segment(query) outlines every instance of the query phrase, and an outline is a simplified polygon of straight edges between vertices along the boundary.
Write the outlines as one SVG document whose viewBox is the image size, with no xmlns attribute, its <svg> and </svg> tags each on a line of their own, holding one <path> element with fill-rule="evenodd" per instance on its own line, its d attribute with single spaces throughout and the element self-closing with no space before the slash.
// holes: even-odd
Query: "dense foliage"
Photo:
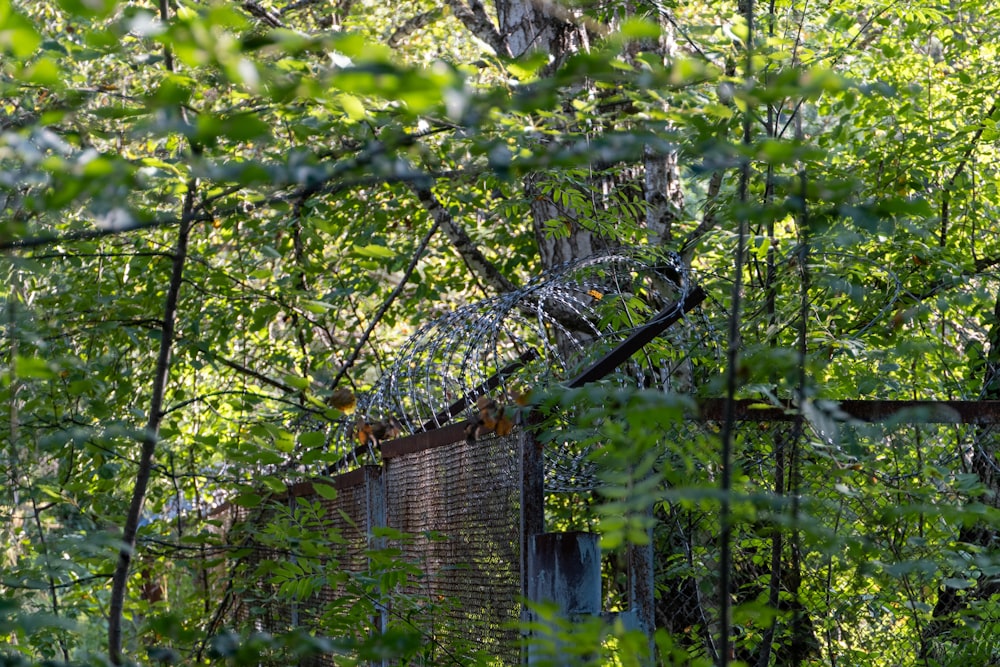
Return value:
<svg viewBox="0 0 1000 667">
<path fill-rule="evenodd" d="M 991 379 L 1000 365 L 997 108 L 994 75 L 1000 62 L 1000 8 L 993 2 L 855 3 L 496 2 L 361 2 L 121 3 L 110 0 L 0 0 L 0 203 L 4 314 L 0 327 L 0 456 L 2 461 L 0 597 L 4 651 L 26 659 L 203 661 L 218 655 L 248 662 L 284 646 L 223 633 L 224 559 L 212 510 L 227 499 L 254 505 L 263 489 L 281 490 L 289 477 L 333 464 L 342 452 L 326 447 L 330 431 L 349 421 L 336 390 L 365 391 L 416 327 L 455 306 L 511 289 L 561 260 L 604 246 L 642 245 L 679 252 L 711 295 L 719 340 L 734 353 L 696 359 L 696 394 L 781 399 L 997 398 Z M 996 553 L 997 453 L 989 433 L 899 431 L 906 445 L 879 451 L 875 435 L 830 434 L 830 411 L 805 408 L 798 455 L 754 438 L 736 439 L 739 473 L 730 510 L 752 530 L 734 535 L 764 563 L 775 531 L 788 534 L 782 552 L 827 566 L 830 594 L 854 601 L 852 623 L 866 616 L 861 600 L 903 578 L 911 614 L 893 616 L 915 641 L 931 641 L 939 590 L 978 600 L 964 627 L 997 633 Z M 579 417 L 607 443 L 604 518 L 608 546 L 644 539 L 650 502 L 669 516 L 696 509 L 718 523 L 719 444 L 734 434 L 701 433 L 707 446 L 673 453 L 683 481 L 662 470 L 655 486 L 635 483 L 655 465 L 638 466 L 665 438 L 657 425 L 678 420 L 675 400 L 646 394 L 610 399 L 596 392 L 596 413 Z M 289 649 L 420 656 L 420 636 L 358 637 L 373 602 L 331 615 L 326 631 L 340 643 L 288 638 Z M 833 512 L 859 536 L 894 517 L 901 529 L 843 541 L 788 519 Z M 275 527 L 275 537 L 306 545 L 336 539 L 302 519 Z M 660 636 L 661 656 L 695 654 L 680 627 Z M 572 525 L 587 501 L 561 500 L 551 506 L 553 525 Z M 407 573 L 386 553 L 370 576 L 390 584 Z M 824 649 L 798 659 L 833 664 L 834 631 L 815 632 Z M 975 663 L 976 657 L 927 650 L 920 664 Z M 838 664 L 905 664 L 858 650 Z M 767 627 L 769 582 L 750 610 Z M 756 460 L 771 461 L 767 474 L 751 475 Z M 724 341 L 727 316 L 741 336 Z M 349 587 L 360 601 L 370 580 Z M 737 577 L 757 571 L 736 559 Z M 802 504 L 772 501 L 791 492 Z"/>
</svg>

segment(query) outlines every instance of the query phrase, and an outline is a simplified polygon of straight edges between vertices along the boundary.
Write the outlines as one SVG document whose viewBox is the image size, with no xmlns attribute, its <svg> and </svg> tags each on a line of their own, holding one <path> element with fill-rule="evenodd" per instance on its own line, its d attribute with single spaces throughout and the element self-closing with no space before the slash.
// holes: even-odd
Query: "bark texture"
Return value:
<svg viewBox="0 0 1000 667">
<path fill-rule="evenodd" d="M 504 38 L 509 53 L 514 57 L 519 57 L 531 51 L 542 51 L 549 55 L 552 66 L 556 67 L 568 56 L 580 51 L 589 49 L 589 36 L 585 28 L 577 23 L 572 13 L 564 7 L 548 0 L 496 0 L 495 4 L 499 25 L 499 32 Z"/>
<path fill-rule="evenodd" d="M 649 231 L 649 242 L 653 245 L 668 245 L 674 242 L 674 224 L 683 209 L 677 153 L 649 149 L 633 164 L 593 164 L 593 176 L 583 184 L 571 185 L 585 189 L 575 201 L 589 202 L 585 208 L 568 207 L 553 196 L 550 177 L 544 173 L 533 174 L 524 180 L 525 195 L 530 202 L 533 230 L 542 266 L 548 268 L 611 248 L 616 244 L 611 235 L 603 235 L 591 221 L 599 214 L 604 218 L 638 216 Z M 609 29 L 586 20 L 565 5 L 547 0 L 495 0 L 492 17 L 482 0 L 445 0 L 453 13 L 469 31 L 500 55 L 515 58 L 536 51 L 548 54 L 549 63 L 545 71 L 555 71 L 570 55 L 590 49 L 591 37 Z M 443 220 L 442 229 L 473 272 L 493 288 L 503 291 L 512 287 L 481 254 L 458 224 L 450 220 Z M 665 60 L 676 56 L 675 30 L 669 19 L 661 16 L 664 32 L 659 41 L 630 45 L 633 55 L 639 51 L 659 53 Z M 430 191 L 415 192 L 433 218 L 443 213 Z M 630 188 L 641 195 L 643 212 L 637 215 L 634 208 L 626 206 L 621 193 Z M 591 95 L 596 91 L 582 90 L 576 95 Z"/>
<path fill-rule="evenodd" d="M 545 71 L 553 71 L 572 54 L 589 49 L 592 34 L 602 32 L 606 27 L 587 23 L 565 5 L 547 0 L 494 0 L 495 24 L 481 0 L 446 0 L 454 15 L 477 37 L 503 56 L 516 58 L 535 51 L 547 54 L 550 61 Z M 645 197 L 647 208 L 646 223 L 650 230 L 651 243 L 659 244 L 672 241 L 672 225 L 683 204 L 679 183 L 676 154 L 660 154 L 648 150 L 641 169 L 627 167 L 616 173 L 602 168 L 589 184 L 589 199 L 595 202 L 595 209 L 604 210 L 615 202 L 607 196 L 625 181 L 637 181 Z M 531 207 L 534 231 L 543 267 L 550 267 L 606 249 L 612 244 L 584 222 L 593 211 L 568 210 L 559 204 L 540 187 L 546 180 L 542 173 L 527 178 L 524 185 Z M 658 44 L 642 46 L 658 50 L 666 57 L 673 55 L 674 43 L 672 27 L 668 26 L 667 36 Z"/>
<path fill-rule="evenodd" d="M 684 204 L 684 196 L 681 188 L 679 159 L 677 151 L 663 152 L 646 147 L 643 157 L 644 175 L 643 190 L 646 207 L 646 225 L 649 231 L 649 242 L 655 245 L 673 246 L 673 225 L 681 216 Z M 657 42 L 642 45 L 660 55 L 667 64 L 678 55 L 675 26 L 667 17 L 661 16 L 661 35 Z M 665 112 L 668 104 L 664 102 L 660 104 Z"/>
</svg>

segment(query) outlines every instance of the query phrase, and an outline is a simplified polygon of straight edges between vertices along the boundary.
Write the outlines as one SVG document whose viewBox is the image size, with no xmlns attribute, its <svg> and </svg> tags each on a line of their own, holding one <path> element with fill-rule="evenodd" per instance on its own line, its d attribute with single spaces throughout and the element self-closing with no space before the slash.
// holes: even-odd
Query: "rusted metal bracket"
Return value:
<svg viewBox="0 0 1000 667">
<path fill-rule="evenodd" d="M 522 353 L 519 357 L 499 370 L 445 409 L 436 414 L 433 418 L 422 425 L 419 431 L 428 431 L 441 427 L 464 410 L 467 406 L 475 402 L 477 397 L 497 387 L 505 379 L 532 361 L 540 357 L 536 349 L 532 348 Z"/>
</svg>

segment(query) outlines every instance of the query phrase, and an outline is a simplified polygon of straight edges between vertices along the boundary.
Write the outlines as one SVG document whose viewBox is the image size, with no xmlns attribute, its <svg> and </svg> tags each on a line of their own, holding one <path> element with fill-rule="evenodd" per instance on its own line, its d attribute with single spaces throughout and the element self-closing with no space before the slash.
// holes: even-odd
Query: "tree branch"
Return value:
<svg viewBox="0 0 1000 667">
<path fill-rule="evenodd" d="M 401 25 L 393 31 L 387 41 L 389 47 L 396 48 L 408 37 L 415 32 L 438 20 L 442 14 L 441 8 L 436 8 L 431 10 L 420 13 L 407 20 Z"/>
<path fill-rule="evenodd" d="M 469 0 L 468 6 L 461 0 L 446 0 L 447 5 L 451 8 L 456 18 L 460 20 L 473 35 L 490 46 L 498 56 L 512 57 L 507 41 L 490 19 L 486 12 L 485 8 L 480 0 Z"/>
<path fill-rule="evenodd" d="M 950 205 L 951 193 L 957 179 L 964 171 L 986 128 L 985 121 L 981 121 L 964 153 L 960 162 L 945 185 L 942 195 L 940 218 L 940 233 L 939 242 L 942 247 L 946 244 L 950 213 Z M 998 108 L 998 101 L 994 100 L 993 104 L 986 113 L 986 118 L 991 118 Z"/>
<path fill-rule="evenodd" d="M 690 233 L 686 237 L 680 247 L 680 253 L 686 265 L 690 266 L 695 247 L 702 237 L 714 228 L 717 222 L 715 202 L 720 192 L 724 179 L 724 170 L 720 168 L 713 172 L 708 185 L 705 211 L 699 225 Z M 724 141 L 729 138 L 729 125 L 723 122 L 720 126 L 720 140 Z M 726 63 L 725 72 L 726 76 L 735 76 L 735 63 L 730 61 Z M 736 108 L 731 99 L 727 101 L 730 108 Z"/>
<path fill-rule="evenodd" d="M 974 276 L 995 267 L 1000 265 L 1000 255 L 989 257 L 980 258 L 976 260 L 971 270 L 962 271 L 958 274 L 936 279 L 932 281 L 919 293 L 905 292 L 901 299 L 902 303 L 917 303 L 925 300 L 935 295 L 949 285 L 967 285 L 955 278 Z"/>
<path fill-rule="evenodd" d="M 388 145 L 375 141 L 370 142 L 356 156 L 337 161 L 323 174 L 317 174 L 315 182 L 280 191 L 261 200 L 256 206 L 280 204 L 320 194 L 329 195 L 344 191 L 352 187 L 384 183 L 397 183 L 420 178 L 445 177 L 445 174 L 410 173 L 406 174 L 393 173 L 373 176 L 359 176 L 353 179 L 346 178 L 349 174 L 359 172 L 392 149 L 405 148 L 428 136 L 452 130 L 448 125 L 422 132 L 408 134 L 399 138 L 396 143 Z M 172 226 L 178 224 L 208 222 L 218 216 L 241 215 L 243 203 L 214 209 L 214 213 L 207 213 L 209 207 L 223 197 L 239 192 L 244 186 L 232 186 L 216 194 L 206 197 L 180 219 L 172 218 L 137 221 L 127 225 L 69 232 L 64 234 L 45 234 L 29 238 L 0 241 L 0 251 L 27 249 L 55 244 L 98 239 L 128 232 Z"/>
<path fill-rule="evenodd" d="M 369 322 L 352 352 L 341 367 L 331 383 L 331 388 L 336 388 L 340 382 L 356 361 L 374 329 L 402 291 L 423 255 L 430 241 L 443 222 L 436 217 L 430 229 L 421 241 L 401 279 L 393 291 L 381 305 Z"/>
<path fill-rule="evenodd" d="M 209 350 L 201 348 L 196 348 L 204 355 L 213 361 L 215 361 L 243 375 L 250 376 L 262 383 L 278 389 L 289 394 L 296 394 L 298 390 L 286 384 L 271 378 L 261 373 L 222 356 Z"/>
<path fill-rule="evenodd" d="M 705 235 L 715 227 L 717 221 L 715 201 L 719 194 L 725 176 L 721 169 L 713 172 L 708 185 L 705 211 L 698 226 L 687 235 L 680 248 L 680 252 L 684 260 L 685 264 L 689 265 L 693 256 L 695 246 Z"/>
<path fill-rule="evenodd" d="M 259 19 L 271 27 L 276 28 L 283 28 L 284 25 L 279 16 L 263 7 L 257 0 L 244 0 L 241 4 L 242 8 L 255 17 Z"/>
<path fill-rule="evenodd" d="M 410 188 L 435 222 L 436 225 L 441 225 L 452 244 L 472 273 L 477 276 L 498 293 L 512 292 L 517 287 L 501 273 L 494 264 L 487 259 L 461 226 L 457 224 L 450 212 L 442 206 L 429 187 L 423 182 L 414 181 L 409 183 Z"/>
<path fill-rule="evenodd" d="M 95 240 L 114 235 L 135 231 L 165 227 L 177 224 L 200 222 L 209 220 L 211 216 L 200 214 L 187 220 L 165 219 L 157 219 L 138 222 L 129 225 L 77 231 L 59 235 L 48 234 L 22 239 L 9 240 L 0 242 L 0 251 L 27 249 L 61 243 L 70 243 L 78 241 Z"/>
</svg>

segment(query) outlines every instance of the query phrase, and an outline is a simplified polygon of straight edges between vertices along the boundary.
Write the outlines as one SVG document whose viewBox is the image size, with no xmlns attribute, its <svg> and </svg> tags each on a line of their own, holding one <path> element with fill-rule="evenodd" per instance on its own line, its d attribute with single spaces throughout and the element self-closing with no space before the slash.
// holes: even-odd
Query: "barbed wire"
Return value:
<svg viewBox="0 0 1000 667">
<path fill-rule="evenodd" d="M 721 366 L 726 305 L 710 295 L 722 291 L 724 278 L 692 272 L 676 254 L 641 248 L 623 248 L 550 268 L 519 289 L 458 308 L 424 325 L 401 346 L 389 368 L 366 395 L 359 396 L 354 418 L 334 426 L 329 448 L 352 466 L 357 465 L 357 430 L 360 424 L 382 424 L 382 431 L 392 438 L 438 428 L 454 420 L 475 418 L 479 396 L 507 405 L 523 392 L 565 381 L 644 324 L 670 303 L 679 303 L 702 278 L 713 285 L 707 300 L 631 358 L 612 378 L 624 386 L 656 387 L 680 393 L 693 393 Z M 813 254 L 813 272 L 827 277 L 816 282 L 809 300 L 836 313 L 850 330 L 841 332 L 857 339 L 879 324 L 886 324 L 903 289 L 896 274 L 870 259 L 839 252 Z M 777 336 L 797 318 L 795 270 L 780 271 L 770 288 L 777 296 L 778 307 L 750 309 L 743 320 L 747 338 Z M 586 451 L 547 451 L 547 482 L 551 491 L 569 491 L 592 487 L 594 482 Z M 794 251 L 778 263 L 789 268 L 797 260 Z M 365 458 L 377 457 L 373 446 Z M 764 289 L 749 283 L 747 289 Z"/>
</svg>

